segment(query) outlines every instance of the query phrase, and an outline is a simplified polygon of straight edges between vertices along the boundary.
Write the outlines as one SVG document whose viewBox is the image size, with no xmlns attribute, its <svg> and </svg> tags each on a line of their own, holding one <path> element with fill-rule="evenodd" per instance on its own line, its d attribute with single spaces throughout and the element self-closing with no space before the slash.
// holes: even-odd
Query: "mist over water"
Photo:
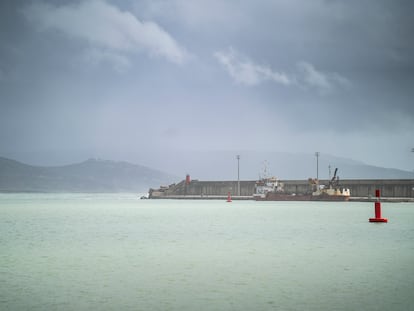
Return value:
<svg viewBox="0 0 414 311">
<path fill-rule="evenodd" d="M 414 204 L 383 204 L 383 216 L 389 218 L 389 224 L 372 224 L 367 221 L 374 213 L 372 203 L 275 202 L 234 201 L 230 203 L 220 201 L 154 200 L 139 200 L 135 194 L 0 194 L 0 310 L 78 310 L 82 309 L 119 310 L 409 310 L 413 302 L 414 277 L 411 271 L 414 258 Z"/>
</svg>

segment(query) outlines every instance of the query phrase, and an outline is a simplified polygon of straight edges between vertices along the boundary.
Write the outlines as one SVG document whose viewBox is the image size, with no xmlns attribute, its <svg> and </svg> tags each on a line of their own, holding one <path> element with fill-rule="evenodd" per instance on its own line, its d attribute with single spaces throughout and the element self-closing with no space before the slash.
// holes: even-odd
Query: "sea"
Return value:
<svg viewBox="0 0 414 311">
<path fill-rule="evenodd" d="M 140 200 L 140 194 L 0 194 L 0 310 L 319 310 L 414 310 L 414 203 L 382 203 L 382 213 L 389 223 L 369 223 L 368 219 L 374 216 L 374 203 L 342 202 L 272 202 L 209 200 Z"/>
</svg>

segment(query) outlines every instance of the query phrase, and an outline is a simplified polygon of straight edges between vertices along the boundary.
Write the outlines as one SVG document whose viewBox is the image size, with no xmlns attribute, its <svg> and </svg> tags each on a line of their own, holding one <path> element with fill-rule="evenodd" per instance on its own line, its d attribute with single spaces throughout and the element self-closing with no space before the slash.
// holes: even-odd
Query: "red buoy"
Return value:
<svg viewBox="0 0 414 311">
<path fill-rule="evenodd" d="M 378 188 L 376 191 L 376 196 L 377 200 L 374 204 L 375 208 L 375 218 L 371 218 L 370 217 L 369 222 L 384 222 L 384 223 L 388 222 L 388 219 L 384 218 L 381 217 L 381 208 L 380 195 L 380 191 Z"/>
<path fill-rule="evenodd" d="M 227 202 L 232 202 L 231 195 L 229 191 L 228 193 Z"/>
</svg>

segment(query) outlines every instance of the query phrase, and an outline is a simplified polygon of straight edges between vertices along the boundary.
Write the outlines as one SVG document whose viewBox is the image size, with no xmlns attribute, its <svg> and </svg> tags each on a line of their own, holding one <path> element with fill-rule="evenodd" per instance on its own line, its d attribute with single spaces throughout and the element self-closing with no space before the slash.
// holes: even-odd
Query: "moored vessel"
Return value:
<svg viewBox="0 0 414 311">
<path fill-rule="evenodd" d="M 328 186 L 319 184 L 319 180 L 310 178 L 308 179 L 309 183 L 309 187 L 308 191 L 301 193 L 289 192 L 284 190 L 284 183 L 279 180 L 275 177 L 265 177 L 256 182 L 255 187 L 255 192 L 253 196 L 254 199 L 260 201 L 348 201 L 350 197 L 350 190 L 346 188 L 340 188 L 339 183 L 339 178 L 336 176 L 337 172 L 337 167 L 333 177 L 329 182 Z"/>
</svg>

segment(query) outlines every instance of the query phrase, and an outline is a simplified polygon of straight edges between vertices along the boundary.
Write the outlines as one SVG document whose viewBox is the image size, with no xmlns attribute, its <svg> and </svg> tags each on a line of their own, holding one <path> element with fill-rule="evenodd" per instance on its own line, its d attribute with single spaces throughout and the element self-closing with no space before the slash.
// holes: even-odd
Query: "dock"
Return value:
<svg viewBox="0 0 414 311">
<path fill-rule="evenodd" d="M 253 200 L 253 195 L 255 191 L 256 180 L 240 181 L 208 181 L 190 180 L 186 178 L 178 183 L 166 186 L 162 186 L 157 189 L 149 189 L 149 199 L 190 199 L 197 200 L 201 199 L 208 200 L 226 200 L 229 191 L 233 200 Z M 375 202 L 375 190 L 380 189 L 382 196 L 380 201 L 387 202 L 414 202 L 414 179 L 403 179 L 371 180 L 340 180 L 341 187 L 350 189 L 351 196 L 349 201 L 360 202 Z M 309 188 L 309 184 L 308 180 L 282 180 L 285 190 L 290 193 L 306 193 Z M 329 181 L 320 180 L 321 184 L 328 184 Z"/>
</svg>

